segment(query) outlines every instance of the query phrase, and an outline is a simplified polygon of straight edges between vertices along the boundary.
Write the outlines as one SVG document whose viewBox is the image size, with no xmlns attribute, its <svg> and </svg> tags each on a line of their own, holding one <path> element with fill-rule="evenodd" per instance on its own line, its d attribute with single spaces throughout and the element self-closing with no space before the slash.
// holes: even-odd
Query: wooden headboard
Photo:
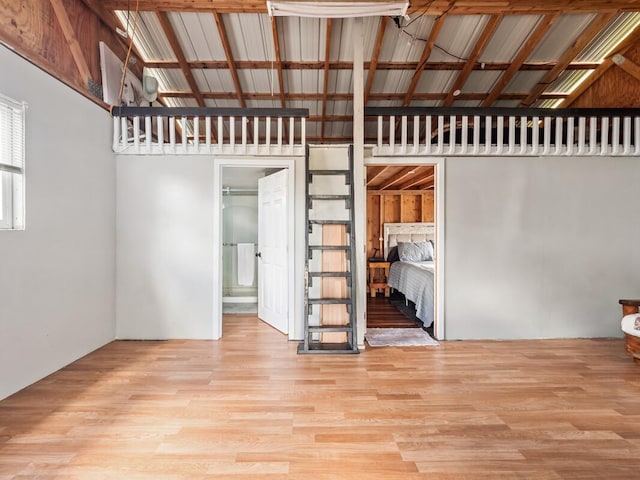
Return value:
<svg viewBox="0 0 640 480">
<path fill-rule="evenodd" d="M 431 240 L 435 243 L 435 225 L 432 221 L 425 223 L 385 223 L 383 227 L 384 237 L 384 259 L 388 258 L 389 250 L 399 242 L 417 242 Z"/>
</svg>

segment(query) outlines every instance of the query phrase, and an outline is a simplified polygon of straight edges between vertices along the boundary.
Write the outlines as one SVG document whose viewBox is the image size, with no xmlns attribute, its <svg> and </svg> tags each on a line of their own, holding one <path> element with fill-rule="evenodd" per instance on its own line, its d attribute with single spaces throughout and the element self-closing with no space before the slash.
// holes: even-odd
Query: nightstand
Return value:
<svg viewBox="0 0 640 480">
<path fill-rule="evenodd" d="M 369 260 L 368 265 L 369 272 L 368 285 L 371 297 L 375 297 L 378 290 L 384 289 L 385 298 L 390 296 L 390 288 L 387 282 L 389 273 L 390 263 L 385 261 L 375 261 Z"/>
</svg>

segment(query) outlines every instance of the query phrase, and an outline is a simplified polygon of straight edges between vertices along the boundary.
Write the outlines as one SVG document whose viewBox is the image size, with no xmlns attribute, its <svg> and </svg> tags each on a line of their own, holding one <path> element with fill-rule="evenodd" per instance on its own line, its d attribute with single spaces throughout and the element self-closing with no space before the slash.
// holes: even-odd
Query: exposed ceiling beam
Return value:
<svg viewBox="0 0 640 480">
<path fill-rule="evenodd" d="M 323 93 L 294 93 L 286 93 L 286 99 L 293 101 L 298 100 L 319 101 L 323 99 Z M 369 95 L 369 100 L 395 100 L 400 101 L 404 98 L 404 94 L 400 93 L 386 93 L 374 93 Z M 233 99 L 237 98 L 235 92 L 201 92 L 204 99 Z M 417 93 L 412 97 L 417 100 L 432 100 L 436 101 L 446 99 L 447 93 Z M 159 96 L 165 98 L 173 97 L 176 98 L 193 98 L 193 93 L 189 91 L 160 91 Z M 243 98 L 253 100 L 273 100 L 273 94 L 270 92 L 256 92 L 254 93 L 245 93 Z M 468 93 L 463 93 L 456 97 L 459 100 L 471 100 L 482 101 L 487 97 L 487 93 L 478 93 L 470 92 Z M 351 101 L 354 96 L 350 93 L 329 93 L 326 98 L 331 101 Z M 498 100 L 522 100 L 526 98 L 528 93 L 523 92 L 521 93 L 504 93 L 499 95 Z M 568 95 L 560 93 L 543 93 L 539 98 L 548 99 L 564 99 Z"/>
<path fill-rule="evenodd" d="M 275 53 L 275 59 L 278 78 L 279 91 L 280 95 L 281 105 L 282 108 L 286 108 L 286 103 L 284 86 L 282 66 L 280 48 L 279 35 L 277 27 L 277 17 L 273 16 L 271 18 L 273 40 Z"/>
<path fill-rule="evenodd" d="M 443 104 L 443 106 L 447 107 L 451 105 L 455 99 L 456 95 L 455 92 L 457 91 L 459 95 L 470 74 L 476 66 L 476 62 L 500 23 L 502 19 L 502 15 L 494 15 L 489 20 L 469 57 L 462 70 L 456 79 Z"/>
<path fill-rule="evenodd" d="M 225 54 L 236 92 L 236 95 L 239 103 L 242 108 L 246 108 L 246 105 L 238 75 L 235 66 L 225 26 L 219 12 L 214 10 L 213 14 L 218 30 Z"/>
<path fill-rule="evenodd" d="M 404 168 L 399 172 L 393 176 L 393 178 L 388 179 L 380 184 L 377 188 L 380 190 L 385 190 L 401 181 L 406 177 L 415 173 L 416 166 L 409 166 Z"/>
<path fill-rule="evenodd" d="M 522 101 L 521 105 L 526 107 L 530 106 L 537 101 L 540 96 L 549 85 L 553 83 L 575 58 L 586 46 L 616 15 L 616 13 L 605 13 L 597 16 L 589 25 L 576 39 L 573 43 L 563 54 L 552 69 L 545 74 L 545 75 L 533 89 L 531 93 Z"/>
<path fill-rule="evenodd" d="M 366 186 L 370 185 L 386 171 L 391 167 L 387 165 L 388 166 L 371 166 L 367 168 L 367 179 Z"/>
<path fill-rule="evenodd" d="M 286 61 L 281 61 L 282 70 L 323 70 L 326 62 L 300 61 Z M 426 62 L 424 69 L 433 71 L 444 70 L 448 71 L 463 70 L 467 64 L 460 62 Z M 228 69 L 228 62 L 219 60 L 196 60 L 188 62 L 189 67 L 197 69 Z M 376 70 L 415 70 L 419 62 L 376 62 Z M 234 62 L 236 69 L 262 69 L 271 70 L 273 66 L 271 61 L 245 61 L 241 60 Z M 472 63 L 472 70 L 485 71 L 499 71 L 508 69 L 511 63 L 497 62 Z M 552 70 L 555 66 L 556 62 L 528 62 L 521 65 L 521 70 L 532 70 L 539 71 Z M 179 62 L 169 60 L 153 60 L 145 62 L 145 66 L 153 68 L 176 69 L 180 68 Z M 570 63 L 566 68 L 570 70 L 589 70 L 597 68 L 600 63 Z M 353 63 L 345 61 L 329 62 L 329 69 L 334 70 L 353 70 Z M 373 61 L 364 63 L 364 68 L 371 70 Z"/>
<path fill-rule="evenodd" d="M 636 80 L 640 80 L 640 66 L 631 60 L 630 60 L 622 55 L 615 55 L 612 59 L 615 64 L 626 72 L 633 76 Z"/>
<path fill-rule="evenodd" d="M 571 94 L 566 97 L 559 107 L 564 108 L 570 107 L 573 103 L 614 65 L 612 58 L 618 54 L 623 55 L 638 42 L 640 41 L 640 26 L 639 24 L 615 50 L 602 62 L 600 66 L 589 75 Z"/>
<path fill-rule="evenodd" d="M 182 71 L 199 106 L 204 107 L 206 105 L 192 72 L 188 65 L 186 59 L 176 35 L 170 23 L 167 13 L 163 12 L 157 12 L 157 17 L 168 41 L 173 50 L 180 65 Z"/>
<path fill-rule="evenodd" d="M 90 69 L 81 47 L 76 37 L 75 31 L 68 16 L 62 0 L 50 0 L 50 3 L 66 40 L 75 64 L 84 85 L 88 86 L 89 80 L 92 80 Z"/>
<path fill-rule="evenodd" d="M 323 80 L 322 114 L 321 131 L 321 139 L 324 139 L 325 135 L 325 123 L 327 104 L 328 87 L 329 83 L 329 67 L 331 43 L 332 23 L 332 19 L 328 18 L 326 21 L 325 55 L 324 73 Z"/>
<path fill-rule="evenodd" d="M 126 51 L 130 46 L 130 42 L 117 33 L 117 30 L 123 28 L 113 12 L 106 10 L 100 1 L 96 0 L 81 0 L 114 34 L 114 38 L 119 42 Z M 130 64 L 130 68 L 141 77 L 142 75 L 142 57 L 133 43 L 131 46 L 134 57 L 136 61 L 133 67 Z"/>
<path fill-rule="evenodd" d="M 555 14 L 545 15 L 513 60 L 510 66 L 501 76 L 487 98 L 483 101 L 482 106 L 486 107 L 492 105 L 503 90 L 509 83 L 519 70 L 521 66 L 544 37 L 560 15 L 556 12 Z"/>
<path fill-rule="evenodd" d="M 403 106 L 409 106 L 410 103 L 423 71 L 426 63 L 432 51 L 433 47 L 446 19 L 446 13 L 439 16 L 436 20 L 432 28 L 428 39 L 423 50 L 419 63 L 415 70 L 409 87 L 403 102 Z"/>
<path fill-rule="evenodd" d="M 367 80 L 364 92 L 364 105 L 366 106 L 373 83 L 375 73 L 378 67 L 378 60 L 382 45 L 387 23 L 386 17 L 381 17 L 376 42 L 372 56 L 372 59 L 369 65 Z"/>
<path fill-rule="evenodd" d="M 412 175 L 413 178 L 402 184 L 395 187 L 398 189 L 403 190 L 422 185 L 425 183 L 433 182 L 434 178 L 433 167 L 422 167 L 425 168 L 429 168 L 429 171 L 423 171 L 421 170 Z"/>
<path fill-rule="evenodd" d="M 618 0 L 614 2 L 607 0 L 572 1 L 562 0 L 484 0 L 480 1 L 460 0 L 420 0 L 411 2 L 409 13 L 423 12 L 428 7 L 430 14 L 440 14 L 447 11 L 457 14 L 481 14 L 516 13 L 527 14 L 565 10 L 569 8 L 577 13 L 584 12 L 613 11 L 619 9 L 629 11 L 638 10 L 637 0 Z M 144 11 L 178 11 L 209 12 L 214 9 L 221 13 L 267 13 L 265 0 L 244 0 L 240 2 L 227 0 L 139 0 L 139 10 Z M 126 10 L 131 0 L 104 0 L 105 8 L 112 10 Z"/>
</svg>

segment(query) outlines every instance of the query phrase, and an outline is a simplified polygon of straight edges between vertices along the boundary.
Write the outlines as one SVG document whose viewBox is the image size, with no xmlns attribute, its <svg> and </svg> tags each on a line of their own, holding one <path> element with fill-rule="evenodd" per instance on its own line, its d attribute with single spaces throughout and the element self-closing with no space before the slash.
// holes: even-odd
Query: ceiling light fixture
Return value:
<svg viewBox="0 0 640 480">
<path fill-rule="evenodd" d="M 288 16 L 322 18 L 344 18 L 374 16 L 385 16 L 398 17 L 406 15 L 407 10 L 409 5 L 409 1 L 398 1 L 394 2 L 384 1 L 359 1 L 351 2 L 329 1 L 321 1 L 313 2 L 309 1 L 281 0 L 267 0 L 267 10 L 270 16 Z"/>
</svg>

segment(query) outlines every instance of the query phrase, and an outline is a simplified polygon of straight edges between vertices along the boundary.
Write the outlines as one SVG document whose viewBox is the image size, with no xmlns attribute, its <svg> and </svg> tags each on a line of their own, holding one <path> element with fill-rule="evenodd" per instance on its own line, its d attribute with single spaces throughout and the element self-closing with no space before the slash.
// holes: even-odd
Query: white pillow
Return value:
<svg viewBox="0 0 640 480">
<path fill-rule="evenodd" d="M 433 252 L 433 245 L 429 241 L 425 242 L 419 242 L 415 243 L 407 242 L 398 242 L 398 252 L 400 261 L 411 262 L 432 261 L 434 257 Z"/>
</svg>

